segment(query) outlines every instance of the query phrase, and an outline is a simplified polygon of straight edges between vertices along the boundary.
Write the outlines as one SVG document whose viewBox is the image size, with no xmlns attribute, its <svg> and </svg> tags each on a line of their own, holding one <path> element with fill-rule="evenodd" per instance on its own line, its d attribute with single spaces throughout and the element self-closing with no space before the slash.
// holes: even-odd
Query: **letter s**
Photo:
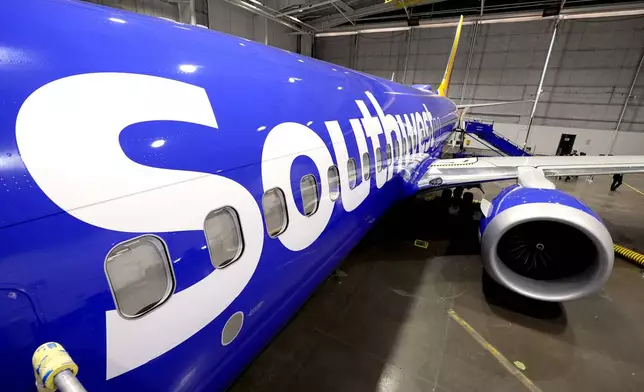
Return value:
<svg viewBox="0 0 644 392">
<path fill-rule="evenodd" d="M 51 82 L 31 94 L 21 107 L 16 124 L 16 137 L 22 160 L 41 189 L 53 202 L 76 218 L 89 224 L 110 230 L 135 233 L 168 232 L 202 230 L 205 216 L 214 209 L 228 204 L 237 210 L 244 232 L 245 250 L 239 260 L 225 269 L 216 269 L 200 281 L 174 295 L 161 307 L 141 318 L 125 320 L 114 310 L 106 310 L 106 378 L 110 379 L 140 366 L 177 346 L 210 323 L 231 304 L 249 282 L 258 264 L 264 240 L 262 217 L 256 202 L 247 190 L 238 183 L 221 176 L 196 172 L 153 168 L 133 162 L 123 152 L 119 143 L 119 132 L 130 124 L 154 120 L 184 121 L 217 128 L 217 122 L 204 89 L 182 82 L 146 75 L 119 73 L 95 73 L 71 76 Z"/>
</svg>

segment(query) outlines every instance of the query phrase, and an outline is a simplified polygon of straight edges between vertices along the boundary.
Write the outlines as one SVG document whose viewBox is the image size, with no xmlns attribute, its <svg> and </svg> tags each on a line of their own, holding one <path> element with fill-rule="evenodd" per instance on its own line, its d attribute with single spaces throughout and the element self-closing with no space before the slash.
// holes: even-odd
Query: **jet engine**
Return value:
<svg viewBox="0 0 644 392">
<path fill-rule="evenodd" d="M 610 276 L 614 258 L 612 238 L 603 223 L 593 211 L 576 198 L 559 190 L 530 188 L 518 185 L 505 188 L 492 202 L 482 202 L 483 217 L 480 227 L 482 260 L 487 271 L 494 280 L 512 290 L 527 297 L 548 301 L 566 301 L 583 297 L 599 290 Z"/>
</svg>

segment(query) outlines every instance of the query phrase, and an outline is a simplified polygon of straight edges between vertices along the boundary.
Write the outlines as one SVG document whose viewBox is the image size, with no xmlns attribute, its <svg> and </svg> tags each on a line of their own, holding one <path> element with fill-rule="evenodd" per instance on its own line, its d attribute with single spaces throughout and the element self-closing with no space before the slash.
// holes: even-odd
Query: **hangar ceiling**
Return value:
<svg viewBox="0 0 644 392">
<path fill-rule="evenodd" d="M 290 18 L 296 25 L 298 20 L 318 31 L 324 31 L 341 26 L 354 26 L 377 23 L 402 22 L 406 21 L 412 26 L 422 20 L 443 19 L 460 16 L 477 16 L 482 12 L 487 15 L 528 12 L 536 12 L 551 15 L 557 14 L 562 6 L 568 9 L 582 10 L 600 6 L 612 6 L 626 8 L 631 8 L 642 6 L 641 2 L 629 0 L 604 1 L 600 0 L 570 0 L 562 2 L 562 0 L 522 0 L 518 1 L 506 0 L 390 0 L 318 0 L 299 4 L 290 4 L 283 6 L 276 10 L 276 14 L 281 18 Z M 253 0 L 246 0 L 254 4 Z"/>
</svg>

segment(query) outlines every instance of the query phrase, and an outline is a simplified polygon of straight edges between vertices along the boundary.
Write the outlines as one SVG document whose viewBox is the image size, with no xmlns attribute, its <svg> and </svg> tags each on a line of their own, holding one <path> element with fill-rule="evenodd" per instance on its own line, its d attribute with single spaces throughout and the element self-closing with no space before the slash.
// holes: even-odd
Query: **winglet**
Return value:
<svg viewBox="0 0 644 392">
<path fill-rule="evenodd" d="M 437 90 L 437 93 L 441 96 L 447 96 L 450 81 L 458 45 L 461 31 L 463 23 L 463 16 L 461 15 L 459 22 L 457 26 L 456 32 L 452 47 L 443 80 Z"/>
</svg>

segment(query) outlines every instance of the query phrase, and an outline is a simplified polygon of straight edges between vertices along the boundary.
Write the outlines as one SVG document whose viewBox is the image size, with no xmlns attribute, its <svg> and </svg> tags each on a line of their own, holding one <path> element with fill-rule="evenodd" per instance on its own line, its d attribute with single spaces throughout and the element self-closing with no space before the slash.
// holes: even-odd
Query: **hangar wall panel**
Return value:
<svg viewBox="0 0 644 392">
<path fill-rule="evenodd" d="M 579 134 L 574 148 L 589 153 L 605 153 L 616 125 L 640 57 L 644 49 L 644 18 L 625 17 L 616 19 L 562 20 L 544 83 L 543 92 L 536 113 L 530 144 L 536 147 L 537 153 L 547 154 L 554 153 L 561 133 Z M 473 53 L 463 104 L 484 102 L 534 99 L 550 39 L 553 25 L 553 21 L 532 21 L 534 22 L 486 24 L 480 27 Z M 437 87 L 443 75 L 454 33 L 454 27 L 420 29 L 412 31 L 406 76 L 404 70 L 408 32 L 365 34 L 359 36 L 357 60 L 354 65 L 355 36 L 320 38 L 315 40 L 315 54 L 320 59 L 390 79 L 394 75 L 395 80 L 402 83 L 426 83 Z M 615 153 L 644 153 L 644 73 L 641 73 L 624 116 L 616 146 Z M 499 132 L 517 135 L 523 132 L 524 138 L 532 103 L 472 109 L 471 116 L 496 121 Z M 460 103 L 473 26 L 464 26 L 449 93 L 449 97 Z"/>
</svg>

